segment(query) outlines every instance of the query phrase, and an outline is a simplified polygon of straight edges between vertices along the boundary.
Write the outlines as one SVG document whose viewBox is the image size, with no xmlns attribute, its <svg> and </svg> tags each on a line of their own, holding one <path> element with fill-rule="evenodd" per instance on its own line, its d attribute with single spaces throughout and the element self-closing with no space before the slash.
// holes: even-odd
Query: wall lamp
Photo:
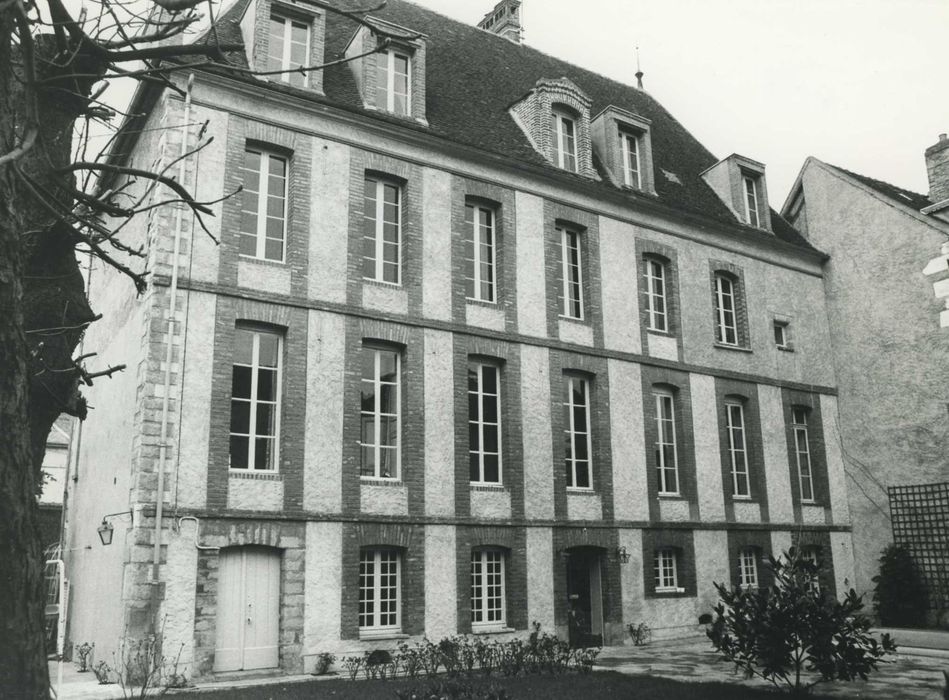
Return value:
<svg viewBox="0 0 949 700">
<path fill-rule="evenodd" d="M 100 525 L 97 529 L 102 545 L 107 546 L 112 543 L 114 529 L 112 524 L 108 522 L 108 518 L 124 515 L 128 515 L 132 511 L 122 511 L 105 515 Z"/>
</svg>

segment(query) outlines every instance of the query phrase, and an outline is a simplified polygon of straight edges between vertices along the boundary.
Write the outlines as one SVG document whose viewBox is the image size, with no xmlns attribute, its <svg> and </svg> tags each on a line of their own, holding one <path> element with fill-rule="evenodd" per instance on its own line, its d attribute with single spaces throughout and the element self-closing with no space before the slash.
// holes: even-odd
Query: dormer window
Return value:
<svg viewBox="0 0 949 700">
<path fill-rule="evenodd" d="M 642 171 L 639 138 L 637 135 L 621 131 L 620 135 L 623 157 L 623 164 L 624 180 L 626 185 L 635 189 L 642 189 Z"/>
<path fill-rule="evenodd" d="M 771 221 L 764 165 L 743 156 L 733 154 L 702 172 L 701 177 L 731 211 L 737 220 L 751 227 L 771 231 Z"/>
<path fill-rule="evenodd" d="M 760 221 L 758 205 L 758 191 L 757 180 L 755 177 L 745 174 L 743 177 L 743 183 L 745 199 L 745 222 L 754 227 L 760 227 Z"/>
<path fill-rule="evenodd" d="M 296 87 L 305 87 L 307 83 L 307 74 L 293 70 L 309 65 L 310 43 L 310 26 L 302 21 L 278 14 L 272 14 L 270 18 L 268 53 L 268 71 L 286 71 L 275 77 Z"/>
<path fill-rule="evenodd" d="M 387 111 L 402 116 L 407 116 L 411 114 L 411 58 L 406 52 L 395 50 L 390 50 L 376 55 L 376 81 L 375 106 L 382 111 Z"/>
<path fill-rule="evenodd" d="M 615 106 L 609 106 L 594 118 L 591 124 L 592 144 L 611 181 L 618 187 L 645 193 L 655 194 L 654 173 L 652 159 L 651 126 L 650 120 Z"/>
<path fill-rule="evenodd" d="M 551 126 L 553 141 L 554 162 L 561 168 L 573 172 L 577 172 L 576 120 L 561 110 L 554 110 L 551 115 Z"/>
</svg>

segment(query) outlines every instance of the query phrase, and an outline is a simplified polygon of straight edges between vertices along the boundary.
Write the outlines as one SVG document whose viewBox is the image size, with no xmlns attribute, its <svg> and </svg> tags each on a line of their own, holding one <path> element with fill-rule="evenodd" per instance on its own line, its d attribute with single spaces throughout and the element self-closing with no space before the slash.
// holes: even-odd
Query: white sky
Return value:
<svg viewBox="0 0 949 700">
<path fill-rule="evenodd" d="M 623 82 L 635 83 L 635 46 L 640 46 L 645 88 L 719 158 L 735 152 L 766 163 L 771 205 L 780 208 L 807 155 L 919 192 L 929 192 L 922 152 L 949 128 L 949 0 L 524 0 L 525 44 Z M 412 0 L 466 23 L 476 24 L 497 0 Z"/>
</svg>

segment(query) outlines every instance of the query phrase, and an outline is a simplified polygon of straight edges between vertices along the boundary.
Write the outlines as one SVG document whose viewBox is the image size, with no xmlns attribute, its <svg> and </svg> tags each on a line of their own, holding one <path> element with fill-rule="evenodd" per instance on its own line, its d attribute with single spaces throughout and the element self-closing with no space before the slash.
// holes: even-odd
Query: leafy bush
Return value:
<svg viewBox="0 0 949 700">
<path fill-rule="evenodd" d="M 98 682 L 101 685 L 113 684 L 115 682 L 112 677 L 112 669 L 105 661 L 101 661 L 92 668 Z"/>
<path fill-rule="evenodd" d="M 314 675 L 323 675 L 327 673 L 332 665 L 336 660 L 336 658 L 334 654 L 327 652 L 322 652 L 317 655 L 314 671 Z"/>
<path fill-rule="evenodd" d="M 77 658 L 76 663 L 78 667 L 77 672 L 87 672 L 91 666 L 95 645 L 84 642 L 84 643 L 75 645 L 75 655 Z"/>
<path fill-rule="evenodd" d="M 862 599 L 851 589 L 842 601 L 835 600 L 826 591 L 812 585 L 819 571 L 815 565 L 801 558 L 796 548 L 791 548 L 782 561 L 769 557 L 768 564 L 773 571 L 774 583 L 770 588 L 729 588 L 722 584 L 715 584 L 721 599 L 715 610 L 715 619 L 707 633 L 715 648 L 749 678 L 756 675 L 797 695 L 804 695 L 815 685 L 824 681 L 866 679 L 886 653 L 895 651 L 895 646 L 887 634 L 880 643 L 869 634 L 870 620 L 860 614 L 863 607 Z"/>
<path fill-rule="evenodd" d="M 881 625 L 900 627 L 925 627 L 928 599 L 925 584 L 909 550 L 896 544 L 891 544 L 884 549 L 880 558 L 880 573 L 872 579 L 876 583 L 875 590 L 874 609 Z"/>
<path fill-rule="evenodd" d="M 628 623 L 627 628 L 634 646 L 645 646 L 651 640 L 651 629 L 644 621 L 638 624 L 634 623 Z"/>
</svg>

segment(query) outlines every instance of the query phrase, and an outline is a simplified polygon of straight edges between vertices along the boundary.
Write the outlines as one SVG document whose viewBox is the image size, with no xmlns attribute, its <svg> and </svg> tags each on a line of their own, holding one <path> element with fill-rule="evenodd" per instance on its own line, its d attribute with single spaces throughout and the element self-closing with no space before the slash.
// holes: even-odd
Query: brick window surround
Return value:
<svg viewBox="0 0 949 700">
<path fill-rule="evenodd" d="M 763 588 L 769 587 L 773 581 L 773 576 L 769 567 L 762 563 L 772 553 L 770 532 L 757 530 L 730 530 L 727 534 L 728 558 L 731 585 L 735 586 L 739 584 L 739 560 L 740 552 L 744 549 L 754 549 L 756 556 L 758 587 Z"/>
<path fill-rule="evenodd" d="M 722 475 L 723 493 L 726 511 L 726 520 L 733 522 L 735 518 L 734 511 L 736 502 L 748 502 L 757 503 L 761 508 L 762 522 L 768 521 L 767 477 L 764 458 L 763 443 L 757 387 L 755 384 L 716 377 L 715 382 L 716 410 L 718 417 L 718 428 Z M 748 470 L 749 497 L 736 497 L 733 486 L 731 456 L 729 452 L 729 442 L 727 408 L 729 403 L 741 404 L 744 421 L 745 452 Z"/>
<path fill-rule="evenodd" d="M 674 248 L 644 239 L 637 239 L 635 245 L 638 264 L 638 274 L 636 275 L 639 303 L 641 342 L 644 349 L 649 348 L 648 335 L 662 335 L 676 338 L 680 357 L 682 356 L 681 309 L 679 290 L 680 285 L 677 253 Z M 666 332 L 649 329 L 649 320 L 647 298 L 646 263 L 651 260 L 662 263 L 665 269 L 666 313 Z"/>
<path fill-rule="evenodd" d="M 527 610 L 526 531 L 522 528 L 477 525 L 473 526 L 459 526 L 456 530 L 456 574 L 458 631 L 462 634 L 472 633 L 472 584 L 471 561 L 473 552 L 487 549 L 501 551 L 504 555 L 504 577 L 505 599 L 504 624 L 507 629 L 523 630 L 528 628 Z"/>
<path fill-rule="evenodd" d="M 710 276 L 713 329 L 714 346 L 724 348 L 751 349 L 746 293 L 743 269 L 733 264 L 720 261 L 710 261 Z M 719 277 L 730 282 L 733 314 L 734 342 L 729 342 L 729 338 L 724 337 L 721 330 L 722 322 L 720 315 L 718 282 Z"/>
<path fill-rule="evenodd" d="M 795 408 L 803 409 L 807 417 L 807 427 L 812 481 L 814 494 L 813 502 L 808 504 L 830 508 L 829 485 L 820 396 L 788 389 L 782 389 L 782 398 L 789 463 L 789 471 L 792 498 L 796 521 L 800 522 L 802 501 L 796 456 L 793 412 Z"/>
<path fill-rule="evenodd" d="M 644 589 L 646 598 L 660 598 L 693 597 L 697 595 L 697 588 L 693 532 L 689 530 L 652 528 L 642 530 L 642 558 Z M 656 592 L 655 559 L 656 552 L 661 549 L 673 549 L 676 554 L 676 570 L 678 587 L 685 590 L 682 592 Z"/>
<path fill-rule="evenodd" d="M 830 534 L 828 530 L 804 530 L 802 531 L 792 531 L 792 546 L 802 548 L 809 548 L 816 552 L 818 561 L 818 578 L 821 589 L 834 598 L 837 594 Z"/>
<path fill-rule="evenodd" d="M 592 121 L 591 126 L 593 146 L 609 178 L 615 186 L 630 191 L 655 195 L 655 188 L 651 133 L 651 120 L 611 105 L 598 114 Z M 626 138 L 635 138 L 638 155 L 638 181 L 631 181 L 627 173 L 629 164 Z"/>
</svg>

